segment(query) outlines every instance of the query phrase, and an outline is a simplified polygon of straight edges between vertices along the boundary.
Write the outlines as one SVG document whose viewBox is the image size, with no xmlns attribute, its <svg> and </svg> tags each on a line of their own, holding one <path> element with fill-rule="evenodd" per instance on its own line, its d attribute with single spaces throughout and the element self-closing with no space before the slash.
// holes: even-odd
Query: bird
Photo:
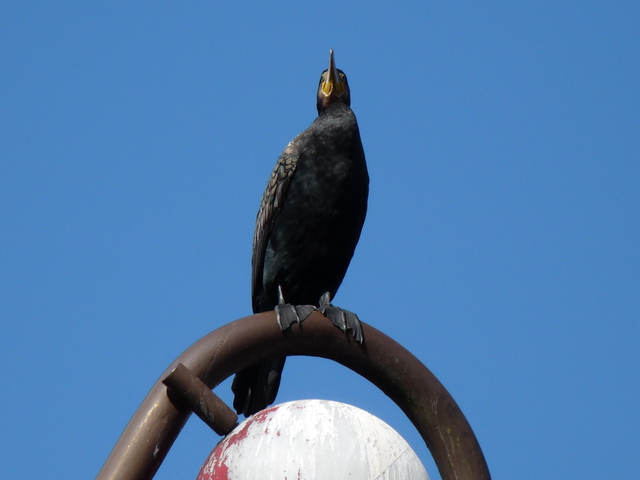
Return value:
<svg viewBox="0 0 640 480">
<path fill-rule="evenodd" d="M 329 68 L 322 72 L 317 91 L 317 117 L 312 124 L 289 143 L 279 157 L 265 189 L 257 216 L 253 240 L 252 263 L 252 307 L 254 313 L 275 310 L 277 322 L 283 332 L 294 323 L 301 323 L 315 310 L 319 310 L 335 325 L 360 343 L 364 340 L 360 321 L 356 314 L 335 306 L 331 303 L 345 275 L 360 237 L 366 215 L 369 189 L 369 176 L 357 120 L 351 108 L 351 94 L 346 74 L 335 67 L 334 52 L 330 50 Z M 274 358 L 238 371 L 233 381 L 234 409 L 247 417 L 274 403 L 286 358 Z"/>
</svg>

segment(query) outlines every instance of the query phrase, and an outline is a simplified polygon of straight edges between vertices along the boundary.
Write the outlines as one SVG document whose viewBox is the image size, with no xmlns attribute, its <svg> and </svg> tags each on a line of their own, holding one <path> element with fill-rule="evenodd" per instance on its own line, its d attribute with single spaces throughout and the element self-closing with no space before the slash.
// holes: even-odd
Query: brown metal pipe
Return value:
<svg viewBox="0 0 640 480">
<path fill-rule="evenodd" d="M 194 413 L 219 435 L 223 436 L 229 433 L 237 423 L 238 417 L 207 385 L 189 371 L 183 364 L 179 363 L 171 373 L 161 381 L 169 388 L 168 394 L 170 399 L 177 398 L 171 403 L 182 404 Z"/>
<path fill-rule="evenodd" d="M 226 325 L 202 338 L 178 357 L 160 378 L 164 378 L 181 362 L 211 389 L 240 369 L 270 357 L 302 355 L 322 357 L 334 360 L 362 375 L 376 385 L 402 409 L 418 430 L 430 451 L 443 480 L 490 480 L 489 471 L 476 437 L 462 412 L 442 384 L 418 359 L 396 342 L 374 328 L 363 323 L 365 343 L 361 346 L 350 336 L 343 333 L 318 312 L 314 312 L 302 325 L 295 324 L 288 330 L 281 332 L 272 311 L 246 317 Z M 168 398 L 166 387 L 158 381 L 128 424 L 98 476 L 98 480 L 145 480 L 153 477 L 189 416 L 189 412 L 175 407 Z"/>
</svg>

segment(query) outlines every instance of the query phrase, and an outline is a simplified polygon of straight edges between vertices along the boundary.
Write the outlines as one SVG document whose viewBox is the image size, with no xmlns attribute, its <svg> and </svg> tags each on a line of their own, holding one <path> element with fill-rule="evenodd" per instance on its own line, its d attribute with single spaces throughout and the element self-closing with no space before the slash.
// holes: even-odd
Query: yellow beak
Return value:
<svg viewBox="0 0 640 480">
<path fill-rule="evenodd" d="M 330 49 L 330 64 L 326 76 L 323 80 L 321 88 L 323 93 L 328 97 L 334 95 L 339 96 L 343 94 L 345 90 L 345 85 L 339 75 L 335 65 L 333 49 Z"/>
</svg>

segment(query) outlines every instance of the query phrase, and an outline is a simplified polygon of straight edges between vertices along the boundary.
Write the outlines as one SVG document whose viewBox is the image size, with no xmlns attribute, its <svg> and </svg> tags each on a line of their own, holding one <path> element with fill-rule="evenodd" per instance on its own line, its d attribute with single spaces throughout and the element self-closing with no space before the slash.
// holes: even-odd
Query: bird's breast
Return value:
<svg viewBox="0 0 640 480">
<path fill-rule="evenodd" d="M 355 117 L 350 110 L 346 111 L 336 108 L 332 114 L 318 117 L 312 126 L 294 139 L 288 147 L 296 159 L 295 171 L 287 190 L 286 197 L 274 223 L 265 253 L 264 274 L 264 289 L 271 292 L 278 285 L 282 286 L 286 301 L 293 303 L 317 303 L 319 296 L 328 291 L 333 295 L 338 288 L 346 272 L 358 241 L 366 213 L 369 181 L 364 154 Z"/>
</svg>

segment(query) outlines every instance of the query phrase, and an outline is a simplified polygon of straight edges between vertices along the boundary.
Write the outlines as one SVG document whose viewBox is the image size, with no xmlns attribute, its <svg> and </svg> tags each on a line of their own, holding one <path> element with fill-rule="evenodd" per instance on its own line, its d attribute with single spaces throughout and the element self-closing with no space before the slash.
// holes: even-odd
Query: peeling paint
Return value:
<svg viewBox="0 0 640 480">
<path fill-rule="evenodd" d="M 334 479 L 348 478 L 354 480 L 428 480 L 427 474 L 415 453 L 401 436 L 381 420 L 358 408 L 335 402 L 319 400 L 303 400 L 279 405 L 262 411 L 246 420 L 216 446 L 201 469 L 198 480 L 277 479 L 292 479 L 305 480 L 329 478 Z"/>
</svg>

